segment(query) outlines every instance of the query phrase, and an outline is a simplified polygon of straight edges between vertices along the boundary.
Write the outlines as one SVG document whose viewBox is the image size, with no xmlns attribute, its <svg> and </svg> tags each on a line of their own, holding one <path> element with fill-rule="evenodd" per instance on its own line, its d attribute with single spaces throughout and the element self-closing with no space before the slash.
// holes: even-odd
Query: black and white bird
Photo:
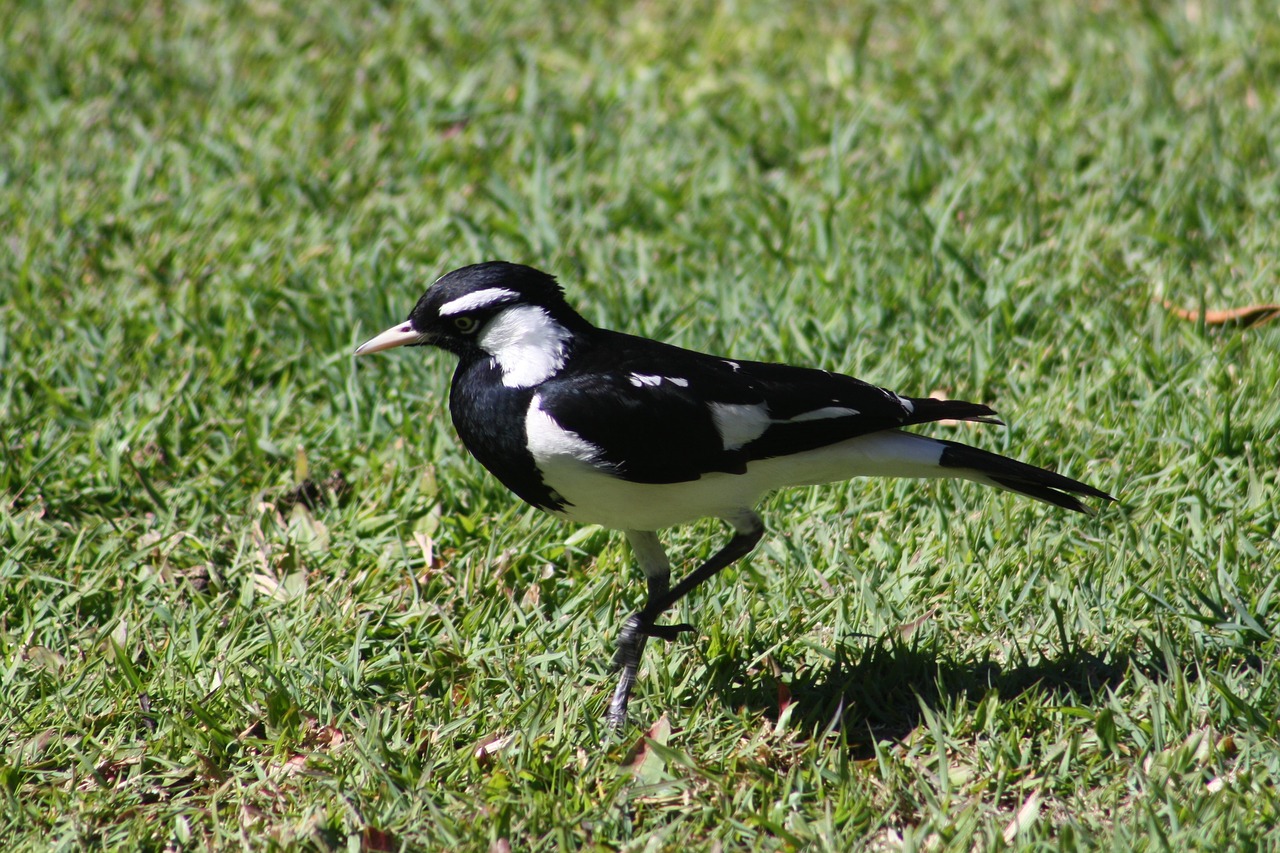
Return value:
<svg viewBox="0 0 1280 853">
<path fill-rule="evenodd" d="M 718 357 L 595 327 L 569 306 L 555 278 L 530 267 L 503 261 L 461 267 L 438 278 L 421 297 L 407 319 L 359 346 L 357 356 L 401 346 L 433 345 L 459 357 L 448 398 L 453 421 L 464 446 L 499 480 L 527 503 L 566 520 L 623 530 L 649 585 L 646 605 L 622 624 L 615 661 L 622 672 L 606 717 L 615 728 L 625 724 L 628 701 L 648 637 L 671 639 L 692 626 L 657 623 L 659 617 L 701 583 L 753 550 L 765 527 L 755 508 L 765 495 L 780 488 L 828 483 L 863 476 L 966 479 L 1015 492 L 1074 511 L 1091 512 L 1075 495 L 1109 501 L 1111 496 L 1082 482 L 963 444 L 906 432 L 902 428 L 946 419 L 1000 423 L 991 407 L 971 402 L 905 397 L 845 375 L 815 369 Z M 672 587 L 671 566 L 656 531 L 705 517 L 721 518 L 734 529 L 728 544 Z"/>
</svg>

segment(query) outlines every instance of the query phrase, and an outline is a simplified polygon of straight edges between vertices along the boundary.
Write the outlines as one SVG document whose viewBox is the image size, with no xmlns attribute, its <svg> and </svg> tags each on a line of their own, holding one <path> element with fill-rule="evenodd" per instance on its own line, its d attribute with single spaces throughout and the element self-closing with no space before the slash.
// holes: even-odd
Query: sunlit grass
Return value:
<svg viewBox="0 0 1280 853">
<path fill-rule="evenodd" d="M 614 4 L 79 3 L 29 1 L 0 7 L 0 799 L 6 848 L 76 847 L 603 848 L 996 848 L 1019 845 L 1241 849 L 1277 843 L 1276 551 L 1280 325 L 1220 329 L 1175 318 L 1163 301 L 1191 310 L 1276 302 L 1280 24 L 1267 4 L 1002 3 Z M 699 636 L 648 652 L 625 742 L 610 742 L 601 725 L 619 616 L 638 605 L 644 588 L 617 533 L 568 527 L 521 506 L 461 450 L 445 411 L 450 359 L 415 349 L 355 363 L 353 345 L 406 313 L 426 283 L 447 269 L 491 257 L 530 263 L 558 274 L 581 312 L 599 323 L 704 350 L 829 367 L 915 395 L 938 391 L 995 405 L 1010 427 L 939 426 L 931 430 L 1078 476 L 1122 499 L 1090 520 L 964 483 L 859 482 L 771 497 L 762 547 L 682 605 Z M 710 521 L 665 536 L 682 567 L 710 554 L 726 533 Z"/>
</svg>

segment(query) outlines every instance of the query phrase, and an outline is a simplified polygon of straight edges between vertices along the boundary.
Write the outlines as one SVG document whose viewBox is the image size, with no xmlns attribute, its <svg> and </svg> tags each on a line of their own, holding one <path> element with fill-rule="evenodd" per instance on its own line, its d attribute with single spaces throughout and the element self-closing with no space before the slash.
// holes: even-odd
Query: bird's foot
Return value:
<svg viewBox="0 0 1280 853">
<path fill-rule="evenodd" d="M 667 641 L 675 640 L 680 634 L 696 632 L 694 626 L 689 623 L 681 623 L 677 624 L 650 624 L 645 630 L 646 636 Z"/>
<path fill-rule="evenodd" d="M 627 707 L 630 695 L 620 696 L 615 694 L 605 715 L 605 719 L 608 730 L 615 736 L 621 736 L 624 732 L 628 718 Z"/>
<path fill-rule="evenodd" d="M 667 641 L 675 640 L 680 634 L 695 631 L 694 627 L 688 623 L 670 624 L 656 624 L 642 613 L 635 613 L 627 618 L 620 633 L 614 660 L 615 667 L 621 671 L 618 684 L 606 715 L 607 724 L 616 732 L 624 729 L 627 718 L 627 707 L 645 645 L 650 637 Z"/>
<path fill-rule="evenodd" d="M 614 660 L 615 667 L 624 668 L 630 663 L 637 666 L 646 640 L 652 638 L 670 641 L 677 639 L 680 634 L 695 632 L 695 627 L 689 623 L 667 624 L 658 624 L 651 622 L 641 613 L 635 613 L 627 618 L 619 635 L 617 649 Z"/>
</svg>

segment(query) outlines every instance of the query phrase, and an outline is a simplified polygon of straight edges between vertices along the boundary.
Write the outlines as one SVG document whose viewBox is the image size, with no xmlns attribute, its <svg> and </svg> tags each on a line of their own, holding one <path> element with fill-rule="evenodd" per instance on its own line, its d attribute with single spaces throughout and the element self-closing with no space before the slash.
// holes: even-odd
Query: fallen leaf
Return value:
<svg viewBox="0 0 1280 853">
<path fill-rule="evenodd" d="M 278 767 L 284 776 L 292 776 L 304 770 L 307 762 L 307 756 L 300 753 L 295 753 Z"/>
<path fill-rule="evenodd" d="M 935 606 L 917 618 L 901 625 L 896 628 L 903 639 L 907 639 L 911 637 L 917 629 L 931 619 L 938 612 Z"/>
<path fill-rule="evenodd" d="M 628 755 L 627 764 L 632 773 L 648 781 L 653 781 L 655 776 L 661 772 L 664 762 L 650 747 L 650 742 L 665 746 L 671 733 L 671 725 L 665 712 L 634 745 Z"/>
<path fill-rule="evenodd" d="M 403 849 L 401 845 L 392 833 L 372 827 L 365 827 L 362 836 L 362 849 L 366 851 L 375 851 L 375 853 L 386 853 Z"/>
<path fill-rule="evenodd" d="M 322 725 L 315 718 L 309 718 L 304 722 L 302 744 L 307 747 L 314 750 L 335 749 L 341 746 L 345 741 L 345 735 L 341 730 L 334 726 L 326 724 Z"/>
<path fill-rule="evenodd" d="M 492 756 L 509 748 L 515 741 L 515 737 L 511 735 L 496 735 L 489 738 L 475 749 L 474 756 L 478 763 L 486 764 L 490 761 Z"/>
<path fill-rule="evenodd" d="M 1210 326 L 1236 325 L 1242 327 L 1259 325 L 1280 316 L 1280 304 L 1262 304 L 1239 308 L 1216 310 L 1190 310 L 1181 308 L 1167 300 L 1162 303 L 1165 308 L 1179 318 L 1194 322 L 1203 322 Z"/>
<path fill-rule="evenodd" d="M 778 713 L 780 717 L 788 708 L 792 703 L 792 694 L 787 685 L 783 682 L 779 681 L 777 685 L 777 695 Z"/>
</svg>

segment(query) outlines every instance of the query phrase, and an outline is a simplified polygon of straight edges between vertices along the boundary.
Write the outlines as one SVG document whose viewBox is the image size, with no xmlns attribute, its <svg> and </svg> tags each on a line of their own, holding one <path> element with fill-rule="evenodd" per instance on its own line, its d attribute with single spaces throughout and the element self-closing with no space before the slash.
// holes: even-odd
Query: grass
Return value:
<svg viewBox="0 0 1280 853">
<path fill-rule="evenodd" d="M 1280 844 L 1280 675 L 1276 663 L 1280 325 L 1218 329 L 1166 311 L 1275 302 L 1280 233 L 1280 25 L 1268 3 L 911 3 L 541 4 L 16 1 L 0 5 L 0 834 L 7 848 L 399 848 L 1250 849 Z M 625 741 L 602 745 L 612 637 L 643 589 L 619 534 L 565 526 L 521 506 L 461 450 L 444 410 L 450 359 L 418 350 L 354 362 L 353 345 L 406 313 L 427 281 L 452 267 L 495 256 L 554 270 L 590 319 L 703 350 L 827 366 L 913 394 L 940 391 L 997 405 L 1011 427 L 933 429 L 1064 471 L 1117 494 L 1123 502 L 1090 520 L 970 485 L 862 482 L 771 497 L 766 542 L 683 607 L 701 634 L 649 652 Z M 665 536 L 682 566 L 708 555 L 725 533 L 710 521 Z"/>
</svg>

